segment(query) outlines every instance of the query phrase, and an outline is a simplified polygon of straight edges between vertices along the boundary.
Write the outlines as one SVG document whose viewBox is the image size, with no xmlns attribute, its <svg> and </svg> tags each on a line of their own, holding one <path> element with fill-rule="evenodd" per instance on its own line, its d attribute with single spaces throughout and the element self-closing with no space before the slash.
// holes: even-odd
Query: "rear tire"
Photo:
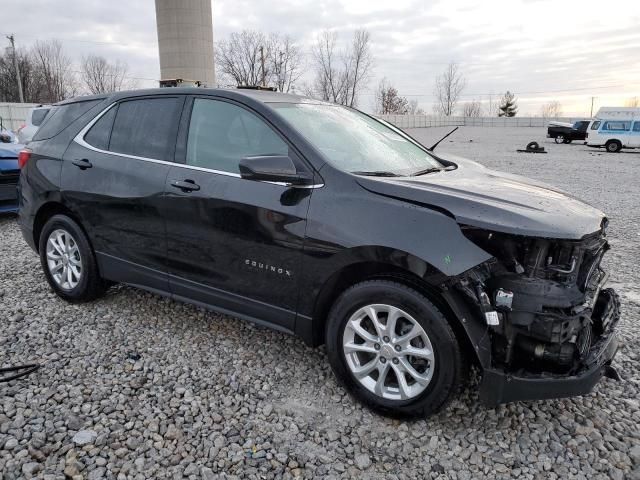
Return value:
<svg viewBox="0 0 640 480">
<path fill-rule="evenodd" d="M 565 138 L 563 142 L 565 144 L 570 144 L 572 141 L 573 140 L 569 138 Z"/>
<path fill-rule="evenodd" d="M 345 291 L 334 304 L 329 314 L 326 327 L 326 344 L 329 361 L 336 376 L 348 391 L 367 406 L 385 415 L 426 417 L 442 409 L 460 389 L 466 375 L 466 364 L 460 344 L 447 320 L 439 309 L 419 292 L 393 281 L 373 280 L 357 284 Z"/>
<path fill-rule="evenodd" d="M 620 141 L 616 140 L 609 140 L 605 145 L 606 150 L 611 153 L 615 153 L 619 152 L 622 148 L 622 145 Z"/>
<path fill-rule="evenodd" d="M 108 283 L 100 278 L 97 264 L 93 250 L 85 233 L 75 221 L 68 216 L 59 214 L 52 217 L 46 222 L 42 229 L 39 240 L 39 250 L 41 263 L 46 279 L 57 295 L 69 302 L 76 303 L 91 301 L 103 295 L 108 287 Z"/>
</svg>

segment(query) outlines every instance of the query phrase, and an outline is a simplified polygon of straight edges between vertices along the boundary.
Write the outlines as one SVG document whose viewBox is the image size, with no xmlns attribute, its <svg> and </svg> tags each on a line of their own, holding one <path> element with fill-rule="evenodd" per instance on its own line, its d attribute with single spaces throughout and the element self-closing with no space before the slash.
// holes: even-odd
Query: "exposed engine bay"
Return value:
<svg viewBox="0 0 640 480">
<path fill-rule="evenodd" d="M 619 303 L 616 293 L 611 289 L 602 289 L 608 276 L 599 266 L 608 247 L 605 233 L 606 219 L 602 229 L 577 241 L 526 237 L 488 231 L 472 227 L 462 227 L 465 237 L 495 257 L 460 276 L 447 287 L 462 293 L 468 305 L 483 316 L 488 328 L 491 368 L 519 376 L 535 375 L 576 375 L 588 368 L 593 363 L 589 356 L 597 355 L 599 343 L 603 343 L 619 318 Z"/>
</svg>

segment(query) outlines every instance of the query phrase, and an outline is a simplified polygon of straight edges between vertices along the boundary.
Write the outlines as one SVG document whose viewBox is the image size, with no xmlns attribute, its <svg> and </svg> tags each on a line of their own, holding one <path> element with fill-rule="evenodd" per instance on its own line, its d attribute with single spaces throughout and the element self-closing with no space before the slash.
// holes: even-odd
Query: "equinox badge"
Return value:
<svg viewBox="0 0 640 480">
<path fill-rule="evenodd" d="M 262 262 L 254 261 L 256 260 L 245 259 L 245 265 L 255 268 L 274 273 L 288 277 L 292 277 L 292 271 L 277 266 L 271 265 Z"/>
</svg>

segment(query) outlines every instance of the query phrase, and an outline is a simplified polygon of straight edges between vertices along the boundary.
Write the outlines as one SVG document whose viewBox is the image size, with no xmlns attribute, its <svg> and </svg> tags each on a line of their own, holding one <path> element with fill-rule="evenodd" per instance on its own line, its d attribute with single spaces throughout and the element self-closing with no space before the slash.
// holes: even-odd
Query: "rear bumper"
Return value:
<svg viewBox="0 0 640 480">
<path fill-rule="evenodd" d="M 576 374 L 570 375 L 540 374 L 514 374 L 495 369 L 485 369 L 479 390 L 481 401 L 490 408 L 503 403 L 524 400 L 537 400 L 570 397 L 588 394 L 598 382 L 608 371 L 619 345 L 615 327 L 619 318 L 619 301 L 617 295 L 610 295 L 608 299 L 603 320 L 607 328 L 590 349 Z"/>
</svg>

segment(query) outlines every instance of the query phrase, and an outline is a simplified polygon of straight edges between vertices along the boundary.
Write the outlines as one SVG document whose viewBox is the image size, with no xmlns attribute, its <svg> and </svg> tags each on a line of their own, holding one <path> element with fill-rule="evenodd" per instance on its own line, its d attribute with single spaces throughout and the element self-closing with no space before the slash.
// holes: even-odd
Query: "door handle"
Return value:
<svg viewBox="0 0 640 480">
<path fill-rule="evenodd" d="M 84 158 L 82 159 L 76 159 L 72 160 L 72 163 L 76 166 L 83 170 L 90 168 L 92 168 L 92 164 L 88 159 Z"/>
<path fill-rule="evenodd" d="M 171 184 L 174 187 L 186 192 L 196 191 L 200 190 L 200 186 L 196 184 L 193 180 L 187 179 L 182 181 L 176 180 L 172 181 Z"/>
</svg>

